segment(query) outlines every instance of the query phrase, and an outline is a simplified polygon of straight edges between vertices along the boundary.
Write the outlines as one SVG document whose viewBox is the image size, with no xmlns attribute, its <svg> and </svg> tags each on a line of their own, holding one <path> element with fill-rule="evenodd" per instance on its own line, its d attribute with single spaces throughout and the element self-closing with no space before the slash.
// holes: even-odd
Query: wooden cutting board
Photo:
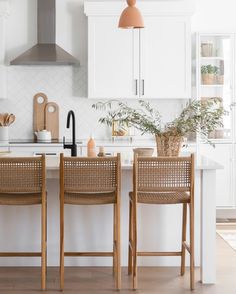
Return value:
<svg viewBox="0 0 236 294">
<path fill-rule="evenodd" d="M 54 102 L 48 102 L 45 107 L 45 124 L 47 131 L 51 131 L 52 139 L 59 139 L 59 106 Z"/>
<path fill-rule="evenodd" d="M 47 96 L 43 93 L 38 93 L 34 96 L 33 101 L 33 131 L 39 131 L 45 129 L 45 122 L 44 113 L 45 107 L 48 101 L 48 100 Z M 36 139 L 36 136 L 35 137 Z"/>
</svg>

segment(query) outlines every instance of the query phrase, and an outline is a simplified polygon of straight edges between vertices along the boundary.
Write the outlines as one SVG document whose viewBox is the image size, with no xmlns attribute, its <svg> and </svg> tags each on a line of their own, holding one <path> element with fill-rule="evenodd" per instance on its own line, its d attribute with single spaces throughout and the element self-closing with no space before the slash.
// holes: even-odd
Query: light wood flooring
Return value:
<svg viewBox="0 0 236 294">
<path fill-rule="evenodd" d="M 148 294 L 179 294 L 190 293 L 199 294 L 197 293 L 212 294 L 236 294 L 236 252 L 227 245 L 224 240 L 217 236 L 217 285 L 204 286 L 198 281 L 196 285 L 196 289 L 192 292 L 189 289 L 189 280 L 188 269 L 184 278 L 179 276 L 179 268 L 139 268 L 139 289 L 134 293 L 131 289 L 131 280 L 127 273 L 127 268 L 122 268 L 122 287 L 121 294 L 141 293 Z M 111 272 L 111 268 L 80 268 L 65 268 L 65 289 L 63 293 L 68 294 L 102 294 L 117 293 L 114 289 L 114 280 Z M 29 294 L 40 293 L 40 268 L 9 268 L 0 268 L 0 294 L 9 294 L 13 293 L 20 294 Z M 59 268 L 48 268 L 47 289 L 46 293 L 52 294 L 59 293 Z M 198 268 L 195 274 L 198 280 L 200 275 Z"/>
</svg>

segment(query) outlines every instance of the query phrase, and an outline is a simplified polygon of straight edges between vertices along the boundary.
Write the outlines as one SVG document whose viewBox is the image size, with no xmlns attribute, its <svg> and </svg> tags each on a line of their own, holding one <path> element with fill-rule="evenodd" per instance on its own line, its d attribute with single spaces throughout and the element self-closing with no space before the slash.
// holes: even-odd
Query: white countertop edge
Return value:
<svg viewBox="0 0 236 294">
<path fill-rule="evenodd" d="M 197 158 L 196 159 L 195 169 L 198 170 L 215 170 L 224 169 L 224 166 L 221 164 L 212 160 L 205 156 L 198 155 L 198 156 L 196 157 L 200 157 L 199 159 Z"/>
</svg>

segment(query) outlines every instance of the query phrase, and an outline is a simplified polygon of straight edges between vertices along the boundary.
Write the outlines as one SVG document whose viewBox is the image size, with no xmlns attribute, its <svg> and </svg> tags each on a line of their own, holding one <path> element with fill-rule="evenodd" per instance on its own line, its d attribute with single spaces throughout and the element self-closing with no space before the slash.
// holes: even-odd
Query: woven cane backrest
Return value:
<svg viewBox="0 0 236 294">
<path fill-rule="evenodd" d="M 40 157 L 23 157 L 19 158 L 0 158 L 0 193 L 40 193 L 42 190 L 43 175 L 42 177 L 43 169 L 43 159 Z"/>
<path fill-rule="evenodd" d="M 143 157 L 138 157 L 135 163 L 136 174 L 137 180 L 137 191 L 148 191 L 152 192 L 165 191 L 190 191 L 191 187 L 191 175 L 192 171 L 191 166 L 192 164 L 191 157 L 149 157 L 151 158 Z"/>
<path fill-rule="evenodd" d="M 85 193 L 94 192 L 108 192 L 115 191 L 117 187 L 118 177 L 118 169 L 119 159 L 118 157 L 98 158 L 81 158 L 79 157 L 75 158 L 65 157 L 63 159 L 64 169 L 64 191 L 69 193 L 74 192 L 87 192 Z"/>
</svg>

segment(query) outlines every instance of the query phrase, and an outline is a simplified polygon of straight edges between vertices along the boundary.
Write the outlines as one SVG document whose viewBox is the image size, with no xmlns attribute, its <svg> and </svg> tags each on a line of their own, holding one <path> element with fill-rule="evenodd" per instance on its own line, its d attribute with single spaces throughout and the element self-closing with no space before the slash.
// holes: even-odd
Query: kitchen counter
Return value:
<svg viewBox="0 0 236 294">
<path fill-rule="evenodd" d="M 197 171 L 208 170 L 212 170 L 223 169 L 223 166 L 212 160 L 204 156 L 196 155 L 195 158 L 195 170 Z M 58 171 L 59 165 L 59 157 L 55 156 L 56 157 L 48 157 L 46 158 L 47 166 L 47 171 Z M 124 162 L 124 160 L 121 164 L 122 170 L 132 170 L 132 160 L 129 160 L 129 162 Z M 190 154 L 186 153 L 182 153 L 182 156 L 187 156 Z M 13 154 L 10 156 L 15 156 L 18 154 Z M 30 155 L 33 156 L 33 154 Z"/>
<path fill-rule="evenodd" d="M 215 264 L 215 238 L 216 228 L 215 190 L 216 170 L 224 167 L 205 157 L 197 156 L 195 168 L 195 233 L 196 265 L 201 267 L 201 279 L 203 283 L 215 283 L 216 279 Z M 73 251 L 82 250 L 110 250 L 112 245 L 112 207 L 106 205 L 97 207 L 79 206 L 71 206 L 67 205 L 65 209 L 65 249 Z M 138 237 L 139 250 L 145 249 L 151 251 L 179 251 L 181 242 L 181 205 L 175 205 L 155 206 L 139 205 L 139 228 L 142 232 L 142 237 Z M 37 250 L 40 243 L 40 211 L 35 207 L 6 207 L 0 207 L 0 222 L 5 224 L 0 227 L 0 235 L 7 237 L 1 239 L 1 250 L 20 251 Z M 48 266 L 58 266 L 59 260 L 59 156 L 54 156 L 46 157 L 48 202 Z M 128 193 L 132 188 L 132 162 L 122 162 L 121 212 L 122 266 L 127 266 L 128 232 Z M 140 266 L 180 266 L 180 257 L 144 257 L 139 259 Z M 94 259 L 88 258 L 66 258 L 66 265 L 75 266 L 111 266 L 111 259 L 99 258 Z M 4 266 L 39 265 L 39 261 L 31 259 L 3 258 L 0 264 Z M 11 157 L 20 156 L 32 156 L 34 152 L 13 152 L 6 155 Z M 156 226 L 156 235 L 152 232 L 153 222 Z M 27 242 L 30 238 L 31 242 Z"/>
<path fill-rule="evenodd" d="M 113 140 L 95 140 L 96 144 L 97 147 L 101 146 L 108 147 L 112 146 L 112 147 L 116 146 L 131 147 L 139 146 L 150 147 L 155 147 L 156 145 L 156 141 L 150 138 L 146 139 L 134 139 L 133 137 L 132 141 L 127 138 L 121 138 L 117 139 L 117 138 Z M 9 146 L 33 146 L 37 145 L 44 146 L 63 146 L 63 140 L 61 139 L 58 140 L 56 139 L 49 142 L 38 142 L 37 140 L 33 139 L 12 139 L 8 142 L 0 142 L 0 147 Z M 76 145 L 86 147 L 87 145 L 87 139 L 80 139 L 76 141 Z M 185 145 L 196 145 L 196 142 L 192 141 L 187 141 L 182 144 Z M 65 142 L 69 143 L 72 141 L 68 140 Z"/>
</svg>

